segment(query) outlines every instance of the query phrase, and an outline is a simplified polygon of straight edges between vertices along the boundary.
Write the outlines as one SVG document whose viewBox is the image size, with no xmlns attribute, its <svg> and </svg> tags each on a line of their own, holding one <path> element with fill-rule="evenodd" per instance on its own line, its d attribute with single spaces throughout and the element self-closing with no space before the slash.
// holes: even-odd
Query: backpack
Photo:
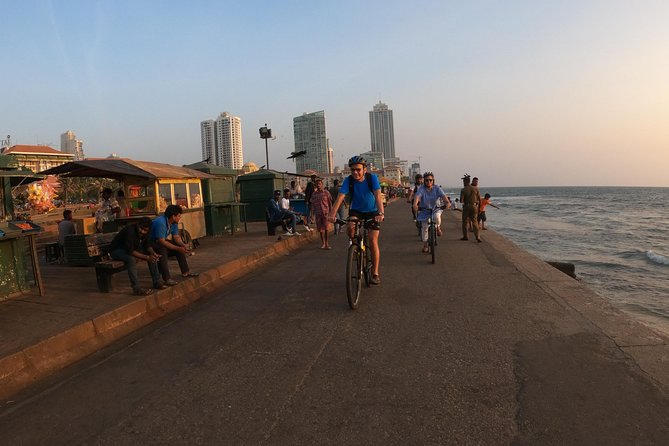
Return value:
<svg viewBox="0 0 669 446">
<path fill-rule="evenodd" d="M 351 174 L 348 178 L 349 192 L 349 196 L 352 201 L 354 190 L 354 180 Z M 372 178 L 371 174 L 368 172 L 366 173 L 365 174 L 365 178 L 370 191 L 373 192 Z"/>
</svg>

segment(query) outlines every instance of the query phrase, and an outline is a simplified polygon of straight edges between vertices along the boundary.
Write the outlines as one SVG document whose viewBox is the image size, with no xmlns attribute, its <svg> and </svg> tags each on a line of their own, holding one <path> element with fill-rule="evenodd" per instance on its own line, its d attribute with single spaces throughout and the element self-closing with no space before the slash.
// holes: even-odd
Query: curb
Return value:
<svg viewBox="0 0 669 446">
<path fill-rule="evenodd" d="M 0 359 L 0 399 L 5 399 L 54 372 L 64 368 L 127 335 L 163 317 L 169 313 L 189 305 L 217 289 L 247 274 L 277 257 L 296 250 L 318 238 L 318 233 L 315 231 L 298 237 L 281 239 L 270 246 L 256 251 L 203 272 L 200 276 L 181 283 L 175 286 L 138 299 L 64 331 L 13 354 Z"/>
</svg>

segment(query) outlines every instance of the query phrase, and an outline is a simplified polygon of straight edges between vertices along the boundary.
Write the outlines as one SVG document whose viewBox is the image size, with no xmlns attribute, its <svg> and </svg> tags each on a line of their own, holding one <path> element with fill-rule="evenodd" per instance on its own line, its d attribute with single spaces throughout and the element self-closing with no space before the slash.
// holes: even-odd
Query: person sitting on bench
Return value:
<svg viewBox="0 0 669 446">
<path fill-rule="evenodd" d="M 168 261 L 168 255 L 173 254 L 177 259 L 183 278 L 197 277 L 200 273 L 195 273 L 190 270 L 187 260 L 187 256 L 193 255 L 190 249 L 184 242 L 179 234 L 179 230 L 178 225 L 183 213 L 181 205 L 168 205 L 165 210 L 164 215 L 157 217 L 152 221 L 151 230 L 149 237 L 150 246 L 161 256 L 158 262 L 159 271 L 166 285 L 173 286 L 179 283 L 171 278 Z M 171 234 L 171 240 L 167 239 Z"/>
<path fill-rule="evenodd" d="M 137 259 L 147 261 L 153 282 L 153 288 L 158 289 L 163 289 L 168 287 L 161 282 L 158 268 L 156 263 L 161 256 L 156 253 L 148 244 L 148 234 L 152 223 L 150 218 L 146 217 L 142 217 L 137 223 L 130 224 L 121 229 L 111 242 L 110 247 L 110 254 L 113 259 L 124 261 L 133 291 L 134 295 L 147 295 L 152 293 L 152 289 L 144 289 L 139 286 L 138 276 L 136 264 Z"/>
<path fill-rule="evenodd" d="M 301 235 L 296 230 L 297 218 L 296 214 L 289 210 L 282 210 L 279 203 L 281 196 L 281 190 L 275 190 L 273 198 L 269 200 L 267 207 L 270 222 L 273 223 L 285 222 L 290 224 L 290 229 L 284 234 L 289 236 L 296 235 Z"/>
<path fill-rule="evenodd" d="M 72 210 L 67 209 L 63 211 L 63 220 L 58 223 L 58 258 L 59 262 L 63 260 L 64 254 L 65 236 L 76 234 L 76 227 L 72 219 Z"/>
</svg>

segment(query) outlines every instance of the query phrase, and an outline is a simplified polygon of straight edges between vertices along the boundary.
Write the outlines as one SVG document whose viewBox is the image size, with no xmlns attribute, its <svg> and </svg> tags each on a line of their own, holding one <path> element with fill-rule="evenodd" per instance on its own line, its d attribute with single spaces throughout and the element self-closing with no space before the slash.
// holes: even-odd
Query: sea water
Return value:
<svg viewBox="0 0 669 446">
<path fill-rule="evenodd" d="M 644 317 L 651 316 L 665 327 L 669 327 L 669 188 L 615 187 L 537 187 L 489 188 L 480 186 L 481 194 L 490 193 L 492 202 L 499 206 L 500 210 L 487 206 L 486 211 L 487 219 L 486 226 L 505 236 L 521 247 L 544 260 L 575 263 L 577 277 L 590 288 L 619 307 Z M 453 199 L 460 193 L 455 190 L 446 190 Z"/>
</svg>

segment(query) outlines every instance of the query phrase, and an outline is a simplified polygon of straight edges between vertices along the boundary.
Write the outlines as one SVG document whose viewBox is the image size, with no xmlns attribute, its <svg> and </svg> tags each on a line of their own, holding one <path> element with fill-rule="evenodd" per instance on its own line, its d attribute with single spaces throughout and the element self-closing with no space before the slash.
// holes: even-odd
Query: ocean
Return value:
<svg viewBox="0 0 669 446">
<path fill-rule="evenodd" d="M 480 186 L 481 195 L 490 192 L 492 202 L 499 206 L 500 210 L 490 207 L 486 208 L 487 221 L 486 226 L 505 236 L 521 247 L 544 260 L 575 263 L 577 277 L 592 290 L 618 307 L 646 319 L 651 318 L 665 328 L 669 326 L 669 188 L 623 187 L 531 187 L 491 188 Z M 445 192 L 453 198 L 458 197 L 459 191 L 445 188 Z"/>
</svg>

